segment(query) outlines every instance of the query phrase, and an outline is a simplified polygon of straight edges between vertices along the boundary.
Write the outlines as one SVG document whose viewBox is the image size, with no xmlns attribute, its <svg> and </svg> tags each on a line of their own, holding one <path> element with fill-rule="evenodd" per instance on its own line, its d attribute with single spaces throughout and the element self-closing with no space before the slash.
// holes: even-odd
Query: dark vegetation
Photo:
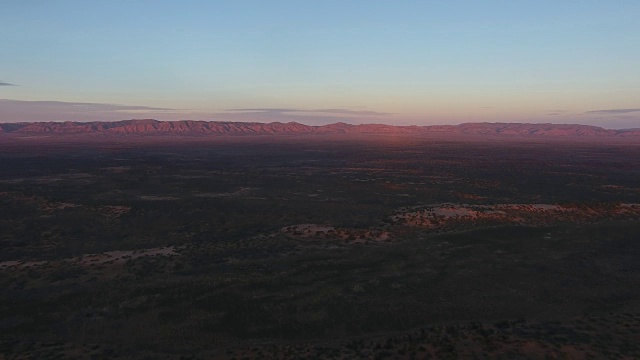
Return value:
<svg viewBox="0 0 640 360">
<path fill-rule="evenodd" d="M 55 357 L 76 358 L 308 358 L 639 358 L 640 350 L 640 215 L 640 145 L 630 140 L 613 142 L 554 140 L 497 140 L 367 136 L 356 138 L 320 136 L 259 138 L 91 137 L 62 136 L 21 138 L 4 136 L 0 140 L 0 352 L 6 359 Z M 546 204 L 576 209 L 577 216 L 555 216 L 520 211 L 516 222 L 480 221 L 453 215 L 445 228 L 409 226 L 391 219 L 397 212 L 443 203 L 470 206 L 510 204 Z M 298 224 L 315 224 L 308 233 L 282 230 Z M 168 254 L 155 252 L 172 247 Z"/>
</svg>

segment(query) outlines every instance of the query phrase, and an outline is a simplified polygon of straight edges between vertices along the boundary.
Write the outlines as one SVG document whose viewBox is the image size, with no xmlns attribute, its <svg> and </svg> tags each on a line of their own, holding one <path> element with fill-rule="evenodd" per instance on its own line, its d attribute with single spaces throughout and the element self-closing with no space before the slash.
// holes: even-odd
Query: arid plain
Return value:
<svg viewBox="0 0 640 360">
<path fill-rule="evenodd" d="M 446 358 L 560 359 L 567 358 L 640 358 L 640 140 L 634 137 L 512 136 L 449 134 L 335 134 L 244 136 L 211 136 L 0 133 L 0 352 L 7 358 L 250 358 L 373 358 L 377 359 Z"/>
</svg>

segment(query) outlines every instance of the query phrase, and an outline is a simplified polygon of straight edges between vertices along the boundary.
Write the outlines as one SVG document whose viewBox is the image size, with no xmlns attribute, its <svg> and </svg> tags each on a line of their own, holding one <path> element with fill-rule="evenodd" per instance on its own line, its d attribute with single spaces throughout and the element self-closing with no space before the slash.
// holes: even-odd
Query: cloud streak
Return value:
<svg viewBox="0 0 640 360">
<path fill-rule="evenodd" d="M 343 115 L 366 116 L 386 116 L 393 115 L 392 113 L 372 111 L 362 110 L 340 109 L 319 109 L 317 110 L 312 110 L 311 112 L 323 113 L 327 113 Z"/>
<path fill-rule="evenodd" d="M 184 117 L 190 111 L 186 110 L 160 107 L 98 103 L 73 102 L 51 101 L 26 101 L 20 100 L 0 99 L 0 122 L 43 121 L 103 121 L 120 120 L 143 115 L 143 117 L 162 117 L 166 118 L 167 115 L 174 117 Z"/>
<path fill-rule="evenodd" d="M 568 111 L 566 110 L 549 110 L 549 111 L 547 114 L 547 115 L 552 116 L 564 116 L 568 115 Z"/>
<path fill-rule="evenodd" d="M 256 111 L 257 112 L 233 112 L 217 113 L 212 116 L 213 120 L 220 121 L 249 122 L 299 122 L 310 125 L 321 125 L 338 122 L 353 123 L 358 123 L 360 119 L 352 116 L 327 115 L 319 114 L 304 114 L 292 113 Z"/>
<path fill-rule="evenodd" d="M 140 110 L 149 110 L 176 111 L 181 109 L 141 106 L 98 103 L 71 102 L 53 101 L 30 101 L 20 100 L 0 99 L 0 104 L 4 106 L 27 106 L 39 108 L 75 110 L 80 109 L 84 111 L 117 111 Z"/>
<path fill-rule="evenodd" d="M 393 114 L 366 110 L 341 108 L 312 109 L 290 108 L 242 108 L 230 109 L 214 112 L 206 112 L 174 108 L 100 103 L 50 101 L 31 101 L 0 99 L 0 122 L 75 121 L 79 122 L 96 121 L 112 121 L 136 118 L 151 118 L 161 120 L 205 120 L 255 122 L 300 122 L 313 125 L 320 125 L 338 122 L 354 123 L 373 122 L 377 119 Z"/>
<path fill-rule="evenodd" d="M 609 109 L 601 110 L 587 111 L 586 114 L 623 114 L 636 112 L 640 112 L 640 108 L 636 108 L 634 109 Z"/>
<path fill-rule="evenodd" d="M 224 110 L 228 112 L 239 113 L 261 113 L 277 115 L 278 114 L 303 114 L 307 113 L 331 115 L 348 116 L 385 116 L 394 115 L 391 113 L 363 110 L 357 110 L 342 108 L 314 109 L 284 108 L 236 108 Z"/>
<path fill-rule="evenodd" d="M 0 86 L 18 86 L 15 84 L 10 83 L 0 80 Z"/>
</svg>

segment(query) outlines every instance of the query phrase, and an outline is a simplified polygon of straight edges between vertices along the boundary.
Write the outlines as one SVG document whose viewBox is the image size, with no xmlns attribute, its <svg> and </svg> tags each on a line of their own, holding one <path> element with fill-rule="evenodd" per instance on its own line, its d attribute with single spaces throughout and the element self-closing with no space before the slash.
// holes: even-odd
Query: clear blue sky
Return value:
<svg viewBox="0 0 640 360">
<path fill-rule="evenodd" d="M 640 126 L 640 0 L 529 0 L 355 1 L 277 1 L 98 1 L 2 0 L 0 10 L 0 100 L 0 121 L 67 120 L 110 120 L 134 118 L 281 121 L 297 121 L 312 124 L 340 121 L 409 124 L 436 124 L 484 121 L 583 123 L 615 128 Z"/>
</svg>

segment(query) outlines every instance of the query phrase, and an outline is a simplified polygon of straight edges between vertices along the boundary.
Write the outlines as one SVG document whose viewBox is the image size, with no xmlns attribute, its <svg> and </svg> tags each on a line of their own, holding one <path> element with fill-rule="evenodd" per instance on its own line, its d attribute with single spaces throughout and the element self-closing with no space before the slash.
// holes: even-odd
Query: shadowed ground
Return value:
<svg viewBox="0 0 640 360">
<path fill-rule="evenodd" d="M 4 135 L 0 147 L 0 323 L 2 352 L 8 356 L 150 357 L 279 358 L 312 357 L 357 358 L 466 357 L 541 358 L 584 357 L 637 358 L 639 341 L 640 257 L 640 146 L 631 140 L 585 141 L 386 136 L 230 137 L 209 138 L 74 136 L 22 137 Z"/>
</svg>

